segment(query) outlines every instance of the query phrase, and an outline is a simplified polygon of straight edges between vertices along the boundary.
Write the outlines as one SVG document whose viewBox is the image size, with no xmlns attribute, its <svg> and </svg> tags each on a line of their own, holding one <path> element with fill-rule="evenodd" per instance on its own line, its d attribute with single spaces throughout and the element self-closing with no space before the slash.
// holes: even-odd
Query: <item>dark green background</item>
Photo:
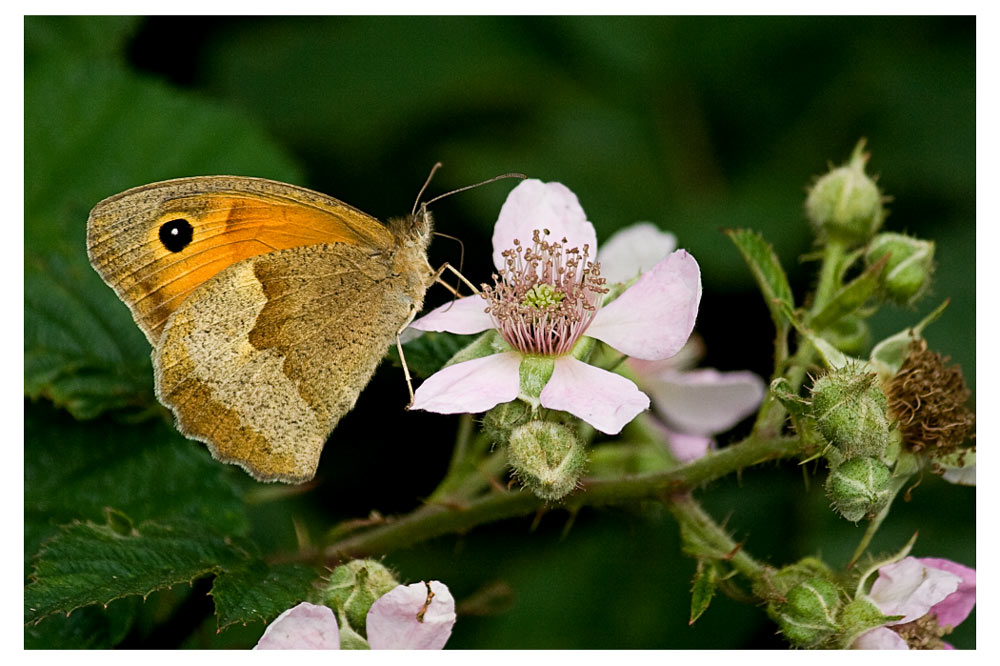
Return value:
<svg viewBox="0 0 1000 666">
<path fill-rule="evenodd" d="M 602 240 L 622 226 L 648 219 L 675 233 L 701 264 L 705 291 L 696 328 L 708 343 L 707 365 L 769 373 L 772 327 L 748 272 L 721 228 L 754 227 L 775 245 L 800 298 L 810 286 L 815 264 L 799 262 L 812 246 L 801 203 L 811 177 L 846 159 L 858 138 L 867 137 L 879 183 L 893 199 L 886 227 L 937 241 L 938 273 L 933 292 L 915 308 L 887 308 L 872 321 L 876 340 L 917 320 L 947 296 L 953 304 L 926 335 L 933 346 L 962 364 L 971 387 L 975 385 L 975 20 L 970 18 L 659 18 L 548 17 L 150 18 L 28 17 L 25 21 L 26 303 L 52 303 L 54 290 L 72 285 L 94 311 L 118 322 L 110 332 L 126 360 L 106 373 L 122 383 L 114 401 L 78 389 L 84 374 L 66 370 L 60 383 L 28 389 L 26 452 L 44 446 L 57 419 L 43 403 L 50 399 L 89 420 L 79 428 L 111 428 L 152 396 L 146 344 L 125 310 L 85 265 L 84 232 L 87 212 L 98 200 L 130 187 L 165 178 L 218 173 L 272 177 L 322 190 L 381 218 L 406 213 L 433 162 L 445 163 L 430 190 L 435 194 L 511 170 L 564 183 L 576 192 Z M 783 646 L 760 609 L 719 598 L 695 626 L 687 627 L 688 586 L 695 565 L 680 555 L 675 524 L 656 506 L 630 510 L 584 510 L 566 537 L 559 536 L 568 516 L 555 509 L 531 532 L 531 520 L 513 520 L 390 554 L 386 561 L 408 580 L 443 579 L 461 602 L 492 582 L 508 591 L 491 616 L 460 616 L 450 648 L 734 648 Z M 339 519 L 412 510 L 432 489 L 446 468 L 454 418 L 402 411 L 406 393 L 398 370 L 386 364 L 332 437 L 321 462 L 319 486 L 304 496 L 251 506 L 252 533 L 268 550 L 294 547 L 293 515 L 315 535 Z M 701 495 L 755 555 L 779 565 L 813 553 L 842 566 L 863 530 L 832 516 L 821 490 L 824 470 L 810 466 L 808 489 L 797 466 L 787 462 L 714 484 Z M 916 555 L 947 557 L 975 566 L 974 491 L 926 477 L 909 502 L 897 507 L 876 539 L 876 548 L 896 549 L 919 527 Z M 215 634 L 202 585 L 189 594 L 151 596 L 124 641 L 130 647 L 253 645 L 262 625 Z M 467 275 L 476 282 L 488 279 L 490 227 L 511 184 L 497 183 L 435 204 L 436 228 L 465 240 Z M 35 341 L 61 341 L 54 329 L 26 322 L 26 366 Z M 430 262 L 457 261 L 458 245 L 438 238 Z M 974 646 L 974 617 L 952 636 L 961 647 Z M 234 482 L 250 489 L 253 483 L 231 468 Z M 445 300 L 445 292 L 431 289 L 430 305 Z"/>
</svg>

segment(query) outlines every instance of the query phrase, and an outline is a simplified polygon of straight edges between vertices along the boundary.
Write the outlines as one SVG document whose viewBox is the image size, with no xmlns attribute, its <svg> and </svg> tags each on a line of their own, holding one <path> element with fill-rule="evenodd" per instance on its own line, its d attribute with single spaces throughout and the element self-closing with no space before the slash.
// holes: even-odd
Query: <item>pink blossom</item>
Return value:
<svg viewBox="0 0 1000 666">
<path fill-rule="evenodd" d="M 766 392 L 763 380 L 754 373 L 747 371 L 721 372 L 711 368 L 692 369 L 700 354 L 700 342 L 691 342 L 678 356 L 662 361 L 645 361 L 629 358 L 628 367 L 642 390 L 650 396 L 655 414 L 663 424 L 664 433 L 675 458 L 684 463 L 699 458 L 714 447 L 713 435 L 727 431 L 758 408 Z"/>
<path fill-rule="evenodd" d="M 907 642 L 890 627 L 911 623 L 929 615 L 933 616 L 940 627 L 947 630 L 958 625 L 967 618 L 975 604 L 976 592 L 976 570 L 944 559 L 907 557 L 899 561 L 879 568 L 879 577 L 872 586 L 868 596 L 885 615 L 902 617 L 863 634 L 853 643 L 856 649 L 908 649 Z"/>
<path fill-rule="evenodd" d="M 650 360 L 668 359 L 683 347 L 693 328 L 701 293 L 700 271 L 693 257 L 681 249 L 658 260 L 617 298 L 604 305 L 605 281 L 592 259 L 597 235 L 574 194 L 563 185 L 526 179 L 511 192 L 501 210 L 493 233 L 493 259 L 499 273 L 494 286 L 485 288 L 483 295 L 464 298 L 438 308 L 411 325 L 418 330 L 475 333 L 496 329 L 511 350 L 448 366 L 426 380 L 416 391 L 413 408 L 443 413 L 480 412 L 518 397 L 521 391 L 521 362 L 526 356 L 548 358 L 552 363 L 552 374 L 538 396 L 523 396 L 545 407 L 569 412 L 608 434 L 615 434 L 649 405 L 649 399 L 629 379 L 586 364 L 569 354 L 583 335 L 594 338 L 629 356 Z"/>
<path fill-rule="evenodd" d="M 674 457 L 681 462 L 688 462 L 701 457 L 715 446 L 713 435 L 728 430 L 757 409 L 766 392 L 763 380 L 755 374 L 747 371 L 721 372 L 711 368 L 694 369 L 704 352 L 704 345 L 693 335 L 680 352 L 668 359 L 651 361 L 630 358 L 627 363 L 628 369 L 642 391 L 651 398 L 654 411 L 659 420 L 650 422 L 653 427 L 661 430 Z M 648 223 L 639 223 L 617 232 L 602 248 L 598 256 L 604 275 L 614 275 L 617 281 L 626 281 L 645 271 L 669 254 L 676 245 L 676 238 Z"/>
<path fill-rule="evenodd" d="M 365 618 L 369 646 L 373 649 L 442 649 L 449 638 L 456 619 L 454 599 L 446 585 L 437 581 L 398 586 L 375 601 Z M 303 602 L 283 613 L 268 626 L 254 649 L 340 649 L 338 624 L 333 611 L 325 606 Z"/>
<path fill-rule="evenodd" d="M 303 602 L 283 612 L 267 628 L 254 649 L 340 649 L 340 643 L 338 626 L 333 610 L 326 606 L 312 604 L 308 602 Z"/>
</svg>

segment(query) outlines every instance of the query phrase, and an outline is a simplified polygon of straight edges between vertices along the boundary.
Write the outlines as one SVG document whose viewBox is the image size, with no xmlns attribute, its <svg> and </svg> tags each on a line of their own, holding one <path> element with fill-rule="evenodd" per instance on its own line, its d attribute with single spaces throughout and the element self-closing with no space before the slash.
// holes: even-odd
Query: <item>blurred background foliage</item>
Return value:
<svg viewBox="0 0 1000 666">
<path fill-rule="evenodd" d="M 974 18 L 586 17 L 189 17 L 25 17 L 25 567 L 57 526 L 76 519 L 98 520 L 109 502 L 133 516 L 200 517 L 248 534 L 268 553 L 295 549 L 297 528 L 315 539 L 339 519 L 410 511 L 433 489 L 446 468 L 455 418 L 401 412 L 407 396 L 399 371 L 386 363 L 326 446 L 315 488 L 275 500 L 237 469 L 213 464 L 204 450 L 162 426 L 152 390 L 148 345 L 123 306 L 88 266 L 84 243 L 87 213 L 101 198 L 159 179 L 217 173 L 271 177 L 324 191 L 381 218 L 406 213 L 433 162 L 445 163 L 430 189 L 435 194 L 509 171 L 564 183 L 576 192 L 602 240 L 621 227 L 645 219 L 675 233 L 700 262 L 705 290 L 696 328 L 707 343 L 706 366 L 770 373 L 772 324 L 741 258 L 720 230 L 752 226 L 773 243 L 801 298 L 817 265 L 801 260 L 813 247 L 801 207 L 809 178 L 846 159 L 858 138 L 866 136 L 880 184 L 893 199 L 886 228 L 935 240 L 938 268 L 934 291 L 913 309 L 887 307 L 871 321 L 874 341 L 913 323 L 947 296 L 952 306 L 926 333 L 932 346 L 960 363 L 975 390 L 975 22 Z M 452 587 L 461 613 L 449 648 L 739 648 L 784 646 L 761 610 L 720 597 L 694 626 L 687 626 L 689 581 L 695 564 L 680 554 L 676 525 L 658 506 L 583 511 L 565 536 L 566 512 L 491 525 L 389 554 L 386 560 L 405 580 L 440 579 Z M 753 554 L 779 565 L 816 553 L 837 567 L 845 564 L 863 530 L 833 516 L 822 493 L 823 467 L 783 464 L 748 470 L 699 494 Z M 50 619 L 26 632 L 26 646 L 249 647 L 264 629 L 260 623 L 216 633 L 204 581 L 193 585 Z M 896 507 L 874 542 L 875 549 L 896 550 L 919 528 L 915 555 L 947 557 L 975 567 L 975 492 L 932 477 Z M 467 258 L 464 271 L 475 283 L 490 279 L 490 229 L 511 183 L 497 183 L 434 204 L 437 230 L 463 238 Z M 458 261 L 458 245 L 438 238 L 430 262 Z M 951 638 L 961 648 L 975 645 L 975 614 Z M 443 302 L 447 294 L 432 288 L 428 304 Z"/>
</svg>

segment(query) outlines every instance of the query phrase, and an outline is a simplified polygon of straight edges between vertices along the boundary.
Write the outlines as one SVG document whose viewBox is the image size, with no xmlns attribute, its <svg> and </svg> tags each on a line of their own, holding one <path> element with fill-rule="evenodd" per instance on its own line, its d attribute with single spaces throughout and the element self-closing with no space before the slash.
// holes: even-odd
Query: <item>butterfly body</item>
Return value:
<svg viewBox="0 0 1000 666">
<path fill-rule="evenodd" d="M 352 406 L 400 329 L 420 310 L 433 275 L 426 256 L 432 222 L 425 212 L 385 225 L 336 199 L 294 186 L 261 179 L 219 176 L 180 179 L 136 188 L 99 203 L 91 213 L 87 240 L 93 266 L 121 297 L 152 344 L 157 397 L 174 412 L 180 432 L 206 443 L 215 458 L 240 465 L 258 480 L 299 483 L 313 477 L 323 445 L 335 425 Z"/>
</svg>

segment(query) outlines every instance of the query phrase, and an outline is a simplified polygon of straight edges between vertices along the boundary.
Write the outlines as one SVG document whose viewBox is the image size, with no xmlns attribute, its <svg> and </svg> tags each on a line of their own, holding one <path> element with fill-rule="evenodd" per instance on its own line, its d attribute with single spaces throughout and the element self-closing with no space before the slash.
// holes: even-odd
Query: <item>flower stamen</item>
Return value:
<svg viewBox="0 0 1000 666">
<path fill-rule="evenodd" d="M 589 245 L 565 249 L 566 237 L 560 242 L 551 242 L 545 238 L 551 233 L 547 230 L 533 230 L 532 247 L 526 248 L 515 238 L 513 247 L 502 252 L 505 268 L 493 275 L 494 286 L 483 285 L 482 297 L 487 301 L 487 310 L 503 338 L 513 347 L 525 354 L 558 355 L 568 353 L 590 324 L 600 306 L 601 296 L 608 291 L 598 263 L 589 260 Z"/>
</svg>

